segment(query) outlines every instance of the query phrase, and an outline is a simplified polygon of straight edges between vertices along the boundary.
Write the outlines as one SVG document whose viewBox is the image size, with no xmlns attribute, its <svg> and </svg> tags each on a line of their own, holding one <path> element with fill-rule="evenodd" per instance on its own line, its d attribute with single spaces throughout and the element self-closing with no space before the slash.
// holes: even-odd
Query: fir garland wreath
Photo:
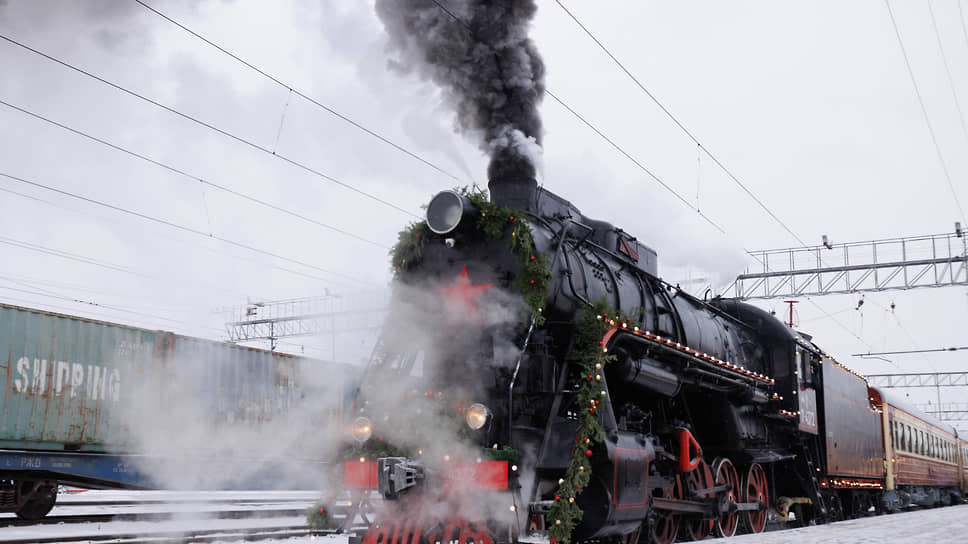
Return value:
<svg viewBox="0 0 968 544">
<path fill-rule="evenodd" d="M 472 191 L 465 187 L 458 190 L 479 210 L 478 220 L 475 226 L 487 239 L 496 240 L 504 238 L 509 227 L 510 231 L 508 246 L 514 255 L 519 269 L 514 285 L 523 297 L 525 305 L 536 325 L 544 324 L 542 310 L 549 293 L 550 273 L 550 259 L 548 255 L 536 249 L 532 230 L 524 219 L 524 212 L 508 209 L 489 201 L 487 191 Z M 391 250 L 391 259 L 394 275 L 397 276 L 421 260 L 423 248 L 430 231 L 425 221 L 409 224 L 405 230 L 399 233 L 397 242 Z"/>
<path fill-rule="evenodd" d="M 592 470 L 591 459 L 594 453 L 594 447 L 604 439 L 604 433 L 599 422 L 598 414 L 600 403 L 607 400 L 602 374 L 606 365 L 615 358 L 607 353 L 607 348 L 601 341 L 609 329 L 609 310 L 606 302 L 602 300 L 591 306 L 587 306 L 582 309 L 576 324 L 574 348 L 568 361 L 580 371 L 580 387 L 572 407 L 578 418 L 578 427 L 570 461 L 555 493 L 554 500 L 546 519 L 548 534 L 552 543 L 569 543 L 575 526 L 583 518 L 583 513 L 575 499 L 590 482 Z"/>
</svg>

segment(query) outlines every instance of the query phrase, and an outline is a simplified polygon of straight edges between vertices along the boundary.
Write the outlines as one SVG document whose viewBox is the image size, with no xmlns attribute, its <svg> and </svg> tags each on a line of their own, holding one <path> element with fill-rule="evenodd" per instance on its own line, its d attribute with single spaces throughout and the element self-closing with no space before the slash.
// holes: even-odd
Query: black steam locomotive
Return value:
<svg viewBox="0 0 968 544">
<path fill-rule="evenodd" d="M 811 340 L 762 310 L 734 300 L 701 300 L 658 278 L 655 251 L 612 224 L 587 218 L 572 203 L 538 187 L 532 178 L 491 180 L 489 202 L 462 191 L 445 191 L 431 199 L 426 221 L 403 233 L 395 255 L 398 284 L 394 309 L 354 404 L 353 434 L 362 446 L 344 464 L 345 485 L 355 491 L 342 504 L 344 530 L 363 519 L 366 544 L 429 541 L 516 541 L 529 534 L 565 542 L 594 539 L 670 543 L 681 537 L 730 536 L 738 530 L 763 531 L 769 517 L 820 522 L 879 508 L 885 482 L 880 407 L 869 394 L 866 382 L 827 357 Z M 366 498 L 373 488 L 386 499 L 379 508 Z"/>
</svg>

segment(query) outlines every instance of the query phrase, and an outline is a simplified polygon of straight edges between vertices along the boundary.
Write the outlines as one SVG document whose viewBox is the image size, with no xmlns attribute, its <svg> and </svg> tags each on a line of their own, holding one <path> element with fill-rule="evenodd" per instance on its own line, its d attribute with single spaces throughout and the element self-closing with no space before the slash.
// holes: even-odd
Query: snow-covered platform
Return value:
<svg viewBox="0 0 968 544">
<path fill-rule="evenodd" d="M 826 544 L 885 544 L 891 542 L 938 544 L 968 541 L 968 505 L 955 506 L 871 517 L 802 528 L 772 531 L 755 535 L 743 535 L 730 538 L 706 540 L 702 542 L 740 544 L 811 544 L 819 542 Z"/>
</svg>

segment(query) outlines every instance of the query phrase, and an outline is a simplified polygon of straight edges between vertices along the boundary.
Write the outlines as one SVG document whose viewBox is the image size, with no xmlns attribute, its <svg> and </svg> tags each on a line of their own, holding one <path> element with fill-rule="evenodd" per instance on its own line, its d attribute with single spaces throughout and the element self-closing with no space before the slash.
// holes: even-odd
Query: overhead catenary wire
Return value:
<svg viewBox="0 0 968 544">
<path fill-rule="evenodd" d="M 961 25 L 962 31 L 962 35 L 964 39 L 966 47 L 968 47 L 968 24 L 966 24 L 966 20 L 963 8 L 963 0 L 958 0 L 959 14 L 959 18 Z"/>
<path fill-rule="evenodd" d="M 968 127 L 966 124 L 965 118 L 955 86 L 937 23 L 934 11 L 932 7 L 931 0 L 927 0 L 927 5 L 933 29 L 936 39 L 948 82 L 955 104 L 962 132 L 966 139 L 966 144 L 968 144 Z"/>
<path fill-rule="evenodd" d="M 938 140 L 929 116 L 918 84 L 916 79 L 893 12 L 889 0 L 884 0 L 894 32 L 901 50 L 905 66 L 912 83 L 921 112 L 926 124 L 941 167 L 956 206 L 962 220 L 968 224 L 965 213 L 961 204 L 947 165 L 940 147 Z"/>
<path fill-rule="evenodd" d="M 336 272 L 302 261 L 288 257 L 247 244 L 219 236 L 208 234 L 203 231 L 182 225 L 163 219 L 154 217 L 119 206 L 111 204 L 53 187 L 0 171 L 0 176 L 25 184 L 47 190 L 135 217 L 189 233 L 280 260 L 295 264 L 357 284 L 365 283 L 356 277 Z M 323 277 L 315 277 L 315 279 L 326 281 Z"/>
<path fill-rule="evenodd" d="M 0 243 L 15 247 L 56 257 L 133 275 L 149 279 L 163 279 L 170 280 L 171 276 L 162 276 L 133 269 L 129 267 L 82 255 L 25 241 L 0 236 Z M 0 188 L 0 190 L 75 213 L 80 212 L 61 204 L 33 197 L 16 191 Z M 228 289 L 220 284 L 213 284 L 201 281 L 199 275 L 193 275 L 191 281 L 208 289 L 214 289 L 233 294 L 252 294 Z M 235 259 L 265 265 L 253 258 L 220 250 L 206 245 L 202 246 L 206 251 L 228 256 Z M 314 280 L 325 281 L 322 277 L 278 265 L 272 267 L 284 272 Z"/>
<path fill-rule="evenodd" d="M 164 110 L 251 148 L 276 158 L 311 174 L 319 178 L 335 184 L 414 218 L 420 218 L 417 214 L 332 176 L 326 174 L 307 165 L 285 156 L 245 138 L 201 120 L 193 116 L 108 80 L 61 59 L 55 57 L 0 33 L 0 38 L 12 44 L 115 89 Z"/>
<path fill-rule="evenodd" d="M 863 357 L 883 355 L 894 355 L 917 354 L 945 352 L 952 352 L 964 350 L 968 350 L 968 346 L 959 346 L 955 347 L 936 348 L 926 349 L 904 350 L 860 353 L 852 354 L 855 357 Z"/>
<path fill-rule="evenodd" d="M 610 145 L 674 196 L 687 207 L 694 210 L 707 222 L 723 234 L 727 234 L 725 230 L 708 216 L 695 207 L 682 195 L 666 183 L 648 168 L 626 151 L 613 140 L 606 135 L 593 124 L 563 101 L 550 90 L 546 88 L 544 92 L 599 136 Z"/>
<path fill-rule="evenodd" d="M 0 236 L 0 244 L 79 263 L 147 279 L 163 279 L 170 280 L 171 276 L 162 276 L 141 271 L 100 259 L 65 251 L 55 248 L 21 240 Z M 227 288 L 222 285 L 203 282 L 196 276 L 191 280 L 208 289 L 215 289 L 234 295 L 245 294 Z M 297 275 L 313 279 L 322 280 L 321 278 L 281 267 L 277 267 L 281 270 Z"/>
<path fill-rule="evenodd" d="M 198 328 L 201 324 L 193 323 L 138 311 L 112 305 L 104 304 L 49 292 L 39 291 L 35 291 L 5 286 L 0 285 L 0 290 L 6 290 L 19 293 L 51 298 L 58 300 L 66 301 L 93 307 L 144 317 L 177 324 L 194 328 Z M 209 331 L 215 330 L 221 332 L 221 330 L 210 326 L 202 326 Z"/>
<path fill-rule="evenodd" d="M 72 127 L 0 99 L 0 104 L 32 117 L 113 149 L 142 160 L 187 178 L 259 205 L 290 216 L 359 241 L 384 249 L 390 249 L 386 245 L 360 236 L 355 233 L 324 223 L 282 207 L 208 180 L 124 147 L 92 135 L 84 131 Z"/>
<path fill-rule="evenodd" d="M 562 9 L 584 32 L 635 84 L 642 92 L 646 94 L 675 125 L 691 140 L 735 183 L 779 225 L 803 246 L 808 245 L 743 183 L 690 131 L 680 121 L 629 69 L 582 23 L 560 0 L 554 0 Z"/>
<path fill-rule="evenodd" d="M 290 94 L 295 94 L 334 116 L 382 142 L 460 183 L 461 178 L 436 164 L 354 120 L 348 116 L 340 112 L 284 82 L 202 35 L 145 2 L 141 0 L 133 0 L 146 9 L 171 23 L 254 71 L 280 86 L 288 90 Z"/>
</svg>

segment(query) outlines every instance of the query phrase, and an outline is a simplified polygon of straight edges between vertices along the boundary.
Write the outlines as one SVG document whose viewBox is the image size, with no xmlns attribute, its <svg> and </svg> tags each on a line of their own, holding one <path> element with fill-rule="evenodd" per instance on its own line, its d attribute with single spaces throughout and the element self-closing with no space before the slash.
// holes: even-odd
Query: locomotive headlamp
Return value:
<svg viewBox="0 0 968 544">
<path fill-rule="evenodd" d="M 365 417 L 359 417 L 353 422 L 352 433 L 354 439 L 361 443 L 366 441 L 372 436 L 372 425 L 370 420 Z"/>
<path fill-rule="evenodd" d="M 480 403 L 476 403 L 468 407 L 465 413 L 465 419 L 467 424 L 471 429 L 476 430 L 480 429 L 486 424 L 490 414 L 489 409 L 484 405 Z"/>
<path fill-rule="evenodd" d="M 452 190 L 448 190 L 437 194 L 430 202 L 427 209 L 427 224 L 431 231 L 437 234 L 447 234 L 456 230 L 464 217 L 474 214 L 475 208 L 468 198 Z"/>
</svg>

